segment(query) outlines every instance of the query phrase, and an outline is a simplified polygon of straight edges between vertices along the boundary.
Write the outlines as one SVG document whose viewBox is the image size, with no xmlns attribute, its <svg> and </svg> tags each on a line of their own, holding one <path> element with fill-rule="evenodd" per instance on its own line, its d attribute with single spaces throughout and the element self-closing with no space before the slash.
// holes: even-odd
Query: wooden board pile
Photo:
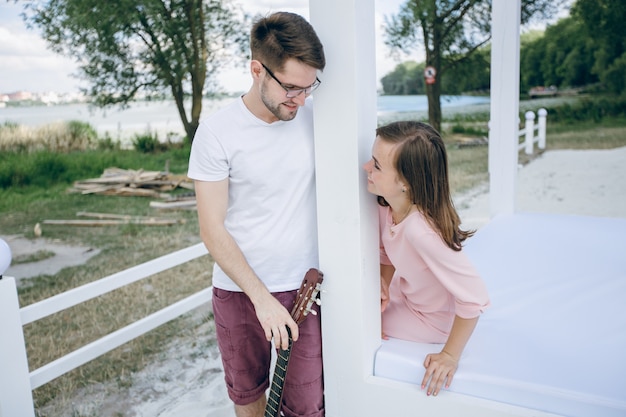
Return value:
<svg viewBox="0 0 626 417">
<path fill-rule="evenodd" d="M 76 181 L 70 191 L 85 194 L 95 194 L 125 196 L 142 196 L 156 198 L 169 198 L 169 194 L 163 194 L 178 188 L 183 188 L 193 190 L 193 182 L 185 175 L 177 175 L 166 172 L 122 169 L 113 167 L 105 169 L 104 173 L 98 178 Z"/>
</svg>

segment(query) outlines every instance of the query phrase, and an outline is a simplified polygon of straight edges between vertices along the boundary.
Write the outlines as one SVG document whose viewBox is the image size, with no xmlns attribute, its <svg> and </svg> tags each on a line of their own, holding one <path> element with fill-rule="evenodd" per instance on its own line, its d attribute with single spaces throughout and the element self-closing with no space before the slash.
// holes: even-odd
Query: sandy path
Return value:
<svg viewBox="0 0 626 417">
<path fill-rule="evenodd" d="M 607 217 L 619 217 L 626 218 L 626 147 L 609 150 L 555 150 L 546 152 L 519 170 L 518 175 L 516 197 L 516 211 Z M 487 184 L 454 199 L 465 226 L 474 228 L 484 225 L 489 219 L 489 198 Z"/>
</svg>

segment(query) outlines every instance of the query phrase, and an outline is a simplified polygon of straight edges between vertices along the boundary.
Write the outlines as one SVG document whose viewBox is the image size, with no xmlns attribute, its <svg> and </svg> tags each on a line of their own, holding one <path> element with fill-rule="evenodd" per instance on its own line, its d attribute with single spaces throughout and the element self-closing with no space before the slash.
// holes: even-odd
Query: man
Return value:
<svg viewBox="0 0 626 417">
<path fill-rule="evenodd" d="M 288 349 L 288 327 L 294 341 L 284 388 L 282 412 L 287 416 L 324 416 L 320 316 L 311 315 L 298 327 L 289 313 L 305 273 L 318 265 L 312 102 L 308 97 L 319 85 L 318 72 L 326 67 L 323 47 L 312 26 L 300 16 L 292 13 L 279 12 L 256 21 L 251 31 L 251 63 L 252 85 L 248 92 L 231 104 L 201 122 L 193 142 L 188 175 L 194 179 L 201 237 L 215 261 L 213 277 L 213 305 L 218 343 L 224 366 L 228 392 L 238 417 L 262 416 L 266 403 L 265 392 L 269 386 L 272 338 L 276 347 Z"/>
</svg>

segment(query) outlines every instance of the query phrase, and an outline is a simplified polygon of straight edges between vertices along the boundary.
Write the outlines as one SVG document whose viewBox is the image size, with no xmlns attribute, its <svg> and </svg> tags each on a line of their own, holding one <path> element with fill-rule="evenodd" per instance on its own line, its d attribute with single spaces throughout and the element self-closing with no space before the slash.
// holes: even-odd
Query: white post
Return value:
<svg viewBox="0 0 626 417">
<path fill-rule="evenodd" d="M 11 277 L 4 276 L 0 281 L 0 395 L 0 417 L 35 417 L 27 359 L 15 279 Z"/>
<path fill-rule="evenodd" d="M 525 153 L 530 156 L 533 152 L 534 138 L 534 124 L 535 114 L 531 111 L 527 111 L 525 114 Z"/>
<path fill-rule="evenodd" d="M 372 375 L 375 350 L 380 344 L 379 275 L 377 217 L 375 198 L 366 191 L 366 176 L 361 166 L 370 158 L 377 125 L 374 0 L 317 0 L 309 2 L 311 21 L 324 45 L 327 65 L 322 76 L 323 84 L 315 93 L 316 179 L 317 183 L 320 268 L 325 275 L 322 298 L 322 322 L 324 347 L 325 391 L 326 417 L 364 415 L 359 409 L 365 376 Z"/>
<path fill-rule="evenodd" d="M 538 110 L 538 145 L 539 149 L 545 149 L 546 143 L 546 139 L 547 117 L 547 111 L 544 107 Z"/>
<path fill-rule="evenodd" d="M 494 0 L 492 4 L 492 42 L 491 65 L 491 91 L 489 149 L 490 209 L 490 216 L 495 216 L 499 214 L 512 214 L 515 209 L 516 179 L 518 160 L 519 127 L 517 123 L 519 108 L 519 33 L 521 10 L 521 0 Z"/>
</svg>

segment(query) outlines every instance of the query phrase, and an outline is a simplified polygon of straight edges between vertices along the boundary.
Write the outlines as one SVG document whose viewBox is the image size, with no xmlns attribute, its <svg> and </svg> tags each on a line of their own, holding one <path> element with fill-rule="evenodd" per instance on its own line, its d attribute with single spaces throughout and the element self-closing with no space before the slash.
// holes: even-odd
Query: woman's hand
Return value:
<svg viewBox="0 0 626 417">
<path fill-rule="evenodd" d="M 446 389 L 449 388 L 455 373 L 458 368 L 458 360 L 444 350 L 440 353 L 427 355 L 424 362 L 424 366 L 426 370 L 421 386 L 422 389 L 427 388 L 427 395 L 432 395 L 436 396 L 444 385 Z"/>
<path fill-rule="evenodd" d="M 385 311 L 389 302 L 389 296 L 388 291 L 384 291 L 386 290 L 382 287 L 381 288 L 381 313 Z"/>
</svg>

